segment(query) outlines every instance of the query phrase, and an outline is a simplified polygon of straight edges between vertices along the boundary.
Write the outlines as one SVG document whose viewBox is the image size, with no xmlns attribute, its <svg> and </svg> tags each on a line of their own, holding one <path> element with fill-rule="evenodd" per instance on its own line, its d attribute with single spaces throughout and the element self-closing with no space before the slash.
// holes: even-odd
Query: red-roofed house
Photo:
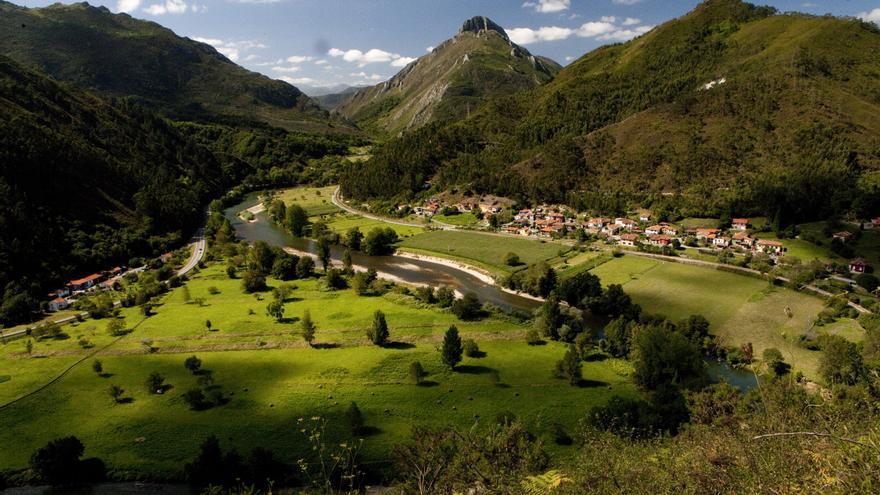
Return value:
<svg viewBox="0 0 880 495">
<path fill-rule="evenodd" d="M 746 232 L 737 232 L 733 235 L 733 239 L 734 243 L 749 247 L 751 247 L 754 245 L 755 239 Z"/>
<path fill-rule="evenodd" d="M 70 281 L 68 284 L 68 288 L 72 291 L 81 291 L 86 290 L 92 287 L 101 280 L 102 276 L 101 274 L 93 274 L 86 277 L 79 279 Z"/>
<path fill-rule="evenodd" d="M 665 235 L 651 235 L 648 240 L 651 245 L 662 247 L 667 246 L 672 242 L 672 237 Z"/>
<path fill-rule="evenodd" d="M 663 225 L 654 225 L 649 227 L 645 228 L 645 233 L 650 236 L 662 234 L 664 227 Z"/>
<path fill-rule="evenodd" d="M 724 248 L 729 246 L 730 244 L 731 239 L 729 237 L 721 236 L 716 236 L 712 241 L 713 245 L 716 247 Z"/>
<path fill-rule="evenodd" d="M 832 237 L 834 239 L 838 239 L 845 243 L 846 242 L 854 235 L 851 232 L 847 231 L 841 231 L 833 234 Z"/>
<path fill-rule="evenodd" d="M 620 236 L 620 241 L 619 241 L 621 245 L 634 247 L 638 243 L 639 237 L 637 234 L 633 234 L 629 233 L 630 234 L 624 234 Z"/>
<path fill-rule="evenodd" d="M 743 231 L 748 230 L 749 220 L 744 218 L 737 218 L 732 220 L 732 227 L 734 230 Z"/>
<path fill-rule="evenodd" d="M 719 229 L 709 228 L 696 228 L 696 235 L 697 239 L 708 239 L 718 234 L 720 231 Z"/>
<path fill-rule="evenodd" d="M 56 312 L 65 309 L 71 305 L 65 298 L 59 297 L 52 300 L 48 302 L 48 310 L 51 312 Z"/>
<path fill-rule="evenodd" d="M 857 258 L 849 262 L 849 271 L 852 273 L 860 273 L 858 274 L 866 273 L 868 266 L 867 261 L 862 258 Z"/>
</svg>

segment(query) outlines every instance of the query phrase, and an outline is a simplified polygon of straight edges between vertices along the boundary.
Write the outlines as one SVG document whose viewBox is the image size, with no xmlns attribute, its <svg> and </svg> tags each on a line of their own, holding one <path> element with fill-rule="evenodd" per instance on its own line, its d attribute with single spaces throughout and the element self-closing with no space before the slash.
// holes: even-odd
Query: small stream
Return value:
<svg viewBox="0 0 880 495">
<path fill-rule="evenodd" d="M 489 303 L 508 311 L 530 312 L 541 304 L 537 301 L 500 290 L 497 286 L 489 284 L 466 272 L 456 268 L 424 260 L 416 260 L 393 255 L 389 256 L 367 256 L 359 252 L 352 252 L 353 265 L 370 268 L 413 285 L 428 285 L 433 287 L 448 286 L 461 293 L 474 292 L 482 302 Z M 252 193 L 242 202 L 225 210 L 224 215 L 230 220 L 239 238 L 251 242 L 262 240 L 273 246 L 288 247 L 313 254 L 317 252 L 316 241 L 304 238 L 296 238 L 284 231 L 269 220 L 266 211 L 256 214 L 257 222 L 247 222 L 238 217 L 238 213 L 259 203 L 258 193 Z M 332 246 L 332 259 L 340 262 L 345 248 L 341 246 Z M 504 242 L 503 237 L 497 242 Z"/>
</svg>

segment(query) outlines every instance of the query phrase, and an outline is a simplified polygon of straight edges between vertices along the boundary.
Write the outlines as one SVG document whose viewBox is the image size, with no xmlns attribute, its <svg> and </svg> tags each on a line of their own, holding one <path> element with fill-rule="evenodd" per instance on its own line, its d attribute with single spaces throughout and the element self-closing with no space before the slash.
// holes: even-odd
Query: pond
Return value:
<svg viewBox="0 0 880 495">
<path fill-rule="evenodd" d="M 745 392 L 758 386 L 758 379 L 754 373 L 747 369 L 734 368 L 724 361 L 712 360 L 706 360 L 707 369 L 710 380 L 714 383 L 725 381 L 742 392 Z"/>
</svg>

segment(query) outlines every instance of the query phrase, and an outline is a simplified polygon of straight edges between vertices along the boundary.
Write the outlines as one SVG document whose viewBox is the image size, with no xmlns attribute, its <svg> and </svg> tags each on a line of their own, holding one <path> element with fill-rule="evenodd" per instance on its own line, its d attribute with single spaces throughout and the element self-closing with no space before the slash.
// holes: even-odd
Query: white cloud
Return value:
<svg viewBox="0 0 880 495">
<path fill-rule="evenodd" d="M 524 28 L 519 28 L 507 29 L 506 31 L 510 39 L 515 43 L 523 45 L 544 41 L 554 41 L 566 39 L 575 33 L 574 29 L 552 26 L 546 26 L 538 29 Z"/>
<path fill-rule="evenodd" d="M 426 52 L 430 53 L 431 52 L 433 51 L 435 47 L 433 46 L 429 46 L 426 48 Z"/>
<path fill-rule="evenodd" d="M 182 14 L 188 11 L 197 12 L 201 10 L 201 6 L 187 4 L 185 0 L 163 0 L 165 1 L 150 5 L 144 8 L 143 11 L 151 15 L 178 14 Z"/>
<path fill-rule="evenodd" d="M 586 22 L 577 28 L 571 28 L 555 26 L 546 26 L 535 29 L 529 28 L 511 28 L 506 30 L 511 40 L 518 44 L 525 45 L 540 42 L 564 40 L 574 36 L 585 38 L 595 38 L 600 40 L 625 41 L 650 31 L 654 26 L 635 26 L 642 21 L 632 18 L 627 18 L 620 22 L 615 16 L 606 16 L 597 21 Z"/>
<path fill-rule="evenodd" d="M 220 39 L 200 37 L 192 37 L 193 40 L 213 46 L 219 52 L 228 58 L 232 61 L 236 62 L 240 59 L 242 52 L 246 52 L 251 50 L 268 48 L 268 46 L 260 42 L 251 40 L 237 41 L 229 41 Z M 280 59 L 276 61 L 260 63 L 255 65 L 262 66 L 269 66 L 281 64 L 283 60 Z M 249 55 L 244 61 L 253 60 L 252 55 Z"/>
<path fill-rule="evenodd" d="M 297 66 L 276 66 L 271 68 L 274 72 L 289 73 L 297 72 L 301 70 L 301 67 Z"/>
<path fill-rule="evenodd" d="M 278 78 L 278 79 L 293 85 L 325 86 L 330 85 L 325 82 L 308 77 L 294 78 L 286 76 Z"/>
<path fill-rule="evenodd" d="M 328 63 L 325 59 L 321 59 L 314 62 L 315 65 L 325 65 Z"/>
<path fill-rule="evenodd" d="M 619 5 L 633 5 L 637 4 L 641 2 L 641 0 L 612 0 L 613 3 Z"/>
<path fill-rule="evenodd" d="M 284 0 L 229 0 L 235 3 L 248 4 L 267 4 L 278 3 Z"/>
<path fill-rule="evenodd" d="M 340 57 L 344 60 L 351 63 L 356 63 L 360 67 L 375 63 L 390 63 L 395 67 L 402 67 L 415 59 L 408 57 L 404 57 L 401 55 L 374 48 L 364 52 L 360 50 L 356 49 L 343 50 L 338 48 L 331 48 L 328 52 L 329 56 L 336 58 Z"/>
<path fill-rule="evenodd" d="M 857 14 L 857 17 L 865 21 L 869 22 L 873 22 L 880 25 L 880 8 L 876 8 L 871 11 L 867 12 L 868 11 Z"/>
<path fill-rule="evenodd" d="M 416 60 L 416 58 L 414 57 L 401 57 L 391 62 L 391 66 L 394 67 L 404 67 L 409 64 Z"/>
<path fill-rule="evenodd" d="M 552 13 L 564 11 L 569 9 L 571 4 L 571 0 L 537 0 L 537 2 L 529 0 L 521 5 L 525 8 L 534 8 L 535 11 L 543 13 Z"/>
<path fill-rule="evenodd" d="M 306 62 L 309 62 L 313 60 L 313 57 L 309 56 L 301 56 L 295 55 L 287 58 L 286 61 L 294 64 Z"/>
<path fill-rule="evenodd" d="M 141 5 L 141 0 L 118 0 L 117 5 L 117 11 L 120 12 L 129 13 L 137 9 Z"/>
</svg>

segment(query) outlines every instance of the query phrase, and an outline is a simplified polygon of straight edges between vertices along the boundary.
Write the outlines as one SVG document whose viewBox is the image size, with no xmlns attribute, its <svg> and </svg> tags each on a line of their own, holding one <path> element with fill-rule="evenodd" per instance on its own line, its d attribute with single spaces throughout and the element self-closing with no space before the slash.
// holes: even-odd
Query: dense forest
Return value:
<svg viewBox="0 0 880 495">
<path fill-rule="evenodd" d="M 185 240 L 203 219 L 202 207 L 232 186 L 249 180 L 255 184 L 292 184 L 314 172 L 308 166 L 308 160 L 346 151 L 348 144 L 361 142 L 356 138 L 341 136 L 314 137 L 259 127 L 250 128 L 196 123 L 173 123 L 126 99 L 107 100 L 66 86 L 23 67 L 9 59 L 0 57 L 0 146 L 2 205 L 0 248 L 0 284 L 4 325 L 26 320 L 51 287 L 66 276 L 81 275 L 85 270 L 106 269 L 111 264 L 128 264 L 132 257 L 154 255 Z"/>
<path fill-rule="evenodd" d="M 534 90 L 489 101 L 465 120 L 410 132 L 381 146 L 366 167 L 351 167 L 341 185 L 349 198 L 411 198 L 430 186 L 437 190 L 460 188 L 509 196 L 524 202 L 565 202 L 583 209 L 607 210 L 635 204 L 676 210 L 683 214 L 717 215 L 730 212 L 746 215 L 783 216 L 782 223 L 846 214 L 867 215 L 880 208 L 880 61 L 880 29 L 858 20 L 778 13 L 772 8 L 758 7 L 736 0 L 708 0 L 682 18 L 673 20 L 630 42 L 599 48 L 564 68 L 553 81 Z"/>
</svg>

